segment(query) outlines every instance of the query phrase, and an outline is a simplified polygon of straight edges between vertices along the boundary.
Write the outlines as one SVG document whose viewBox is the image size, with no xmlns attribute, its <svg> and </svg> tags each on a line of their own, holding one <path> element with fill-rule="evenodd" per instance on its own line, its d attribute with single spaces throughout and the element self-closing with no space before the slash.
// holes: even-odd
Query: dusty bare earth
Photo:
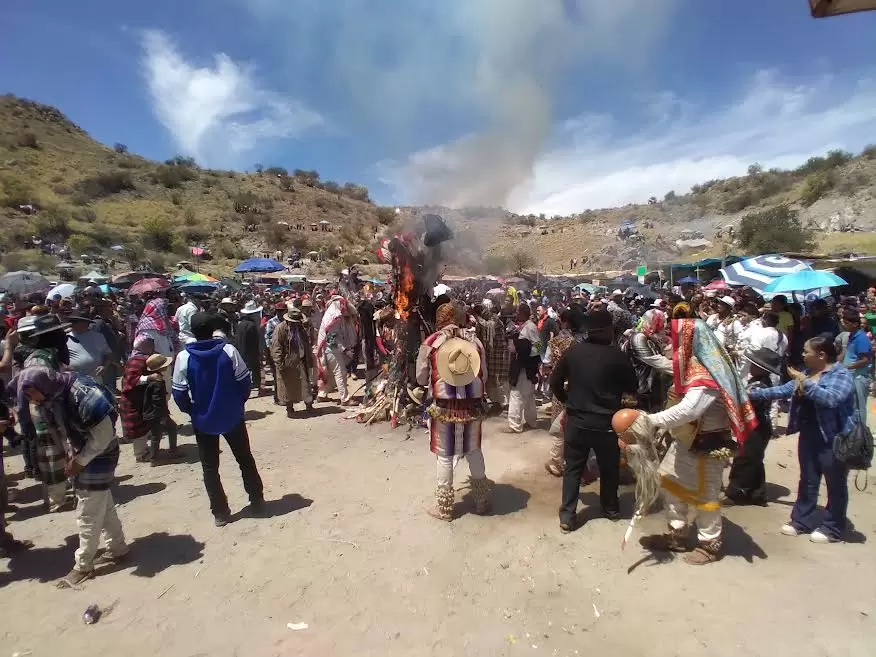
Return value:
<svg viewBox="0 0 876 657">
<path fill-rule="evenodd" d="M 79 657 L 101 655 L 189 657 L 260 656 L 369 657 L 566 655 L 857 656 L 873 657 L 876 638 L 876 574 L 872 544 L 876 527 L 874 491 L 852 492 L 850 510 L 855 526 L 847 544 L 823 546 L 777 534 L 787 517 L 798 473 L 793 438 L 778 439 L 769 447 L 768 468 L 772 500 L 770 507 L 726 509 L 727 559 L 699 569 L 677 560 L 657 563 L 632 543 L 624 554 L 618 549 L 626 523 L 613 524 L 593 513 L 582 529 L 566 537 L 557 530 L 559 483 L 541 467 L 550 441 L 543 431 L 516 437 L 499 434 L 500 420 L 491 420 L 484 441 L 488 472 L 497 482 L 494 516 L 483 518 L 467 514 L 448 526 L 422 513 L 434 490 L 434 463 L 424 434 L 390 430 L 386 424 L 366 429 L 334 412 L 315 419 L 287 420 L 269 399 L 250 401 L 250 433 L 270 504 L 270 519 L 240 518 L 221 530 L 213 527 L 191 436 L 181 438 L 190 462 L 150 469 L 134 463 L 129 446 L 124 447 L 115 499 L 133 551 L 129 566 L 102 574 L 79 590 L 57 590 L 51 583 L 70 569 L 76 540 L 73 514 L 44 515 L 37 486 L 17 479 L 21 458 L 7 458 L 7 469 L 20 496 L 10 522 L 16 536 L 36 542 L 34 550 L 0 566 L 0 655 Z M 247 504 L 236 466 L 226 447 L 221 468 L 233 510 Z M 97 625 L 83 625 L 82 612 L 93 602 L 105 610 Z M 585 505 L 598 504 L 597 484 L 581 489 Z M 462 501 L 467 474 L 463 463 L 457 472 L 458 499 Z M 632 492 L 624 489 L 623 512 L 631 513 Z M 659 529 L 659 516 L 651 516 L 644 528 Z M 288 623 L 307 623 L 307 629 L 289 630 Z"/>
</svg>

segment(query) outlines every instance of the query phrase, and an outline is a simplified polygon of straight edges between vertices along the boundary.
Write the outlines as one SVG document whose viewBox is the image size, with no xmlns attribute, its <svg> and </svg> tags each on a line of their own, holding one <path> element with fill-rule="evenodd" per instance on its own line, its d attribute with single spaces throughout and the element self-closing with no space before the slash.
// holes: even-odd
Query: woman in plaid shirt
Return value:
<svg viewBox="0 0 876 657">
<path fill-rule="evenodd" d="M 833 341 L 822 337 L 815 337 L 804 343 L 803 358 L 807 369 L 803 373 L 789 368 L 790 381 L 781 386 L 750 390 L 749 395 L 752 400 L 768 400 L 791 399 L 788 434 L 799 431 L 798 454 L 800 469 L 800 480 L 797 499 L 792 510 L 790 522 L 782 526 L 781 532 L 789 537 L 810 533 L 810 541 L 817 543 L 830 543 L 839 541 L 847 523 L 848 491 L 848 468 L 833 456 L 833 442 L 838 433 L 849 431 L 859 419 L 855 411 L 854 384 L 852 373 L 837 361 L 837 352 Z M 824 516 L 819 526 L 816 518 L 818 494 L 822 476 L 825 480 L 828 497 Z"/>
</svg>

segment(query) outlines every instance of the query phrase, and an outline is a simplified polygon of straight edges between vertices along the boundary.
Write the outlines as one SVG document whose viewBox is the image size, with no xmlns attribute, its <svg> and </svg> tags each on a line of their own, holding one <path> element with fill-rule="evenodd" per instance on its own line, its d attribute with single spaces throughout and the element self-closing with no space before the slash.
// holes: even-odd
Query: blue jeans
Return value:
<svg viewBox="0 0 876 657">
<path fill-rule="evenodd" d="M 842 463 L 836 460 L 833 454 L 832 444 L 825 443 L 817 427 L 802 427 L 798 442 L 798 453 L 800 476 L 797 499 L 791 513 L 792 525 L 800 531 L 808 533 L 820 528 L 825 533 L 838 539 L 846 527 L 848 502 L 848 468 Z M 825 479 L 828 497 L 824 516 L 819 528 L 816 518 L 819 489 L 822 475 Z"/>
</svg>

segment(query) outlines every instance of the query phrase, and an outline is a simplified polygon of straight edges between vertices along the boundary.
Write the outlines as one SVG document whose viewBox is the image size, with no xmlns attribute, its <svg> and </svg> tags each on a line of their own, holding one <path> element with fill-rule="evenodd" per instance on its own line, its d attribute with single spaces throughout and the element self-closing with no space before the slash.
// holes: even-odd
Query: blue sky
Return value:
<svg viewBox="0 0 876 657">
<path fill-rule="evenodd" d="M 140 3 L 10 0 L 0 10 L 5 35 L 0 44 L 0 89 L 57 106 L 98 140 L 121 143 L 150 158 L 164 159 L 178 153 L 194 155 L 203 165 L 251 170 L 255 163 L 319 170 L 325 179 L 365 183 L 382 203 L 503 204 L 516 210 L 562 214 L 641 200 L 708 179 L 743 173 L 750 162 L 792 167 L 807 157 L 834 147 L 858 151 L 876 138 L 876 12 L 818 21 L 809 18 L 806 0 L 768 0 L 756 11 L 741 11 L 736 4 L 709 0 L 331 0 L 156 0 Z"/>
</svg>

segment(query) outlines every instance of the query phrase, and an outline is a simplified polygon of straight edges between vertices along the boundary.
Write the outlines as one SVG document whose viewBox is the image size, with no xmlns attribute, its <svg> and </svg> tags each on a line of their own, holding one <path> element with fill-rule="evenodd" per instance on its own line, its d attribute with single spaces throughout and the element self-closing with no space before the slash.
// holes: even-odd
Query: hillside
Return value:
<svg viewBox="0 0 876 657">
<path fill-rule="evenodd" d="M 785 203 L 799 213 L 801 224 L 812 231 L 815 253 L 876 253 L 876 146 L 869 146 L 859 155 L 836 151 L 809 160 L 794 170 L 764 170 L 753 164 L 747 176 L 704 182 L 683 195 L 670 192 L 661 200 L 653 198 L 646 204 L 588 211 L 569 217 L 510 216 L 491 228 L 487 260 L 495 269 L 503 269 L 523 261 L 545 273 L 569 272 L 571 258 L 578 258 L 577 273 L 629 269 L 646 262 L 652 266 L 659 263 L 684 262 L 730 253 L 739 254 L 745 252 L 733 238 L 746 215 Z M 623 221 L 633 220 L 642 239 L 621 239 L 617 233 Z M 685 242 L 678 246 L 683 231 L 692 231 L 709 243 Z M 469 227 L 476 230 L 476 224 L 469 222 Z"/>
<path fill-rule="evenodd" d="M 330 274 L 350 263 L 373 263 L 377 237 L 398 218 L 392 209 L 374 206 L 364 187 L 321 180 L 318 172 L 271 167 L 252 173 L 206 169 L 181 156 L 160 164 L 130 153 L 121 143 L 111 147 L 98 143 L 55 108 L 10 96 L 0 97 L 0 205 L 2 266 L 6 269 L 30 267 L 50 272 L 58 258 L 28 246 L 34 236 L 46 243 L 67 244 L 75 257 L 88 252 L 117 260 L 118 268 L 148 263 L 157 268 L 171 267 L 180 260 L 191 260 L 190 247 L 205 247 L 212 256 L 208 271 L 226 274 L 238 260 L 256 254 L 297 249 L 301 254 L 318 251 L 320 263 L 308 265 L 310 274 Z M 400 218 L 424 212 L 442 213 L 458 235 L 448 253 L 448 273 L 507 273 L 522 269 L 537 269 L 544 273 L 568 272 L 572 258 L 579 260 L 574 273 L 601 272 L 743 252 L 733 233 L 747 214 L 786 203 L 798 212 L 803 225 L 813 230 L 815 251 L 831 253 L 876 252 L 876 147 L 870 146 L 857 156 L 836 150 L 788 171 L 751 166 L 747 176 L 704 182 L 685 194 L 670 193 L 646 204 L 587 211 L 568 217 L 520 216 L 499 208 L 407 207 Z M 632 219 L 639 234 L 620 238 L 619 227 Z M 311 230 L 311 225 L 325 221 L 329 230 Z"/>
<path fill-rule="evenodd" d="M 241 258 L 276 249 L 320 252 L 325 260 L 358 262 L 373 255 L 374 234 L 381 229 L 380 219 L 392 221 L 392 211 L 380 210 L 368 200 L 367 189 L 351 184 L 343 186 L 320 180 L 317 172 L 297 171 L 290 174 L 278 167 L 250 174 L 201 168 L 188 158 L 177 158 L 161 164 L 129 153 L 120 143 L 112 149 L 95 141 L 54 108 L 10 96 L 0 97 L 0 218 L 4 227 L 0 239 L 6 269 L 29 265 L 48 271 L 55 260 L 35 249 L 22 249 L 33 235 L 47 242 L 68 243 L 75 256 L 85 252 L 100 252 L 131 265 L 146 261 L 158 268 L 189 259 L 191 246 L 205 247 L 213 257 L 209 270 L 225 273 Z M 330 231 L 311 231 L 310 224 L 328 220 Z M 109 250 L 120 244 L 124 249 Z"/>
</svg>

